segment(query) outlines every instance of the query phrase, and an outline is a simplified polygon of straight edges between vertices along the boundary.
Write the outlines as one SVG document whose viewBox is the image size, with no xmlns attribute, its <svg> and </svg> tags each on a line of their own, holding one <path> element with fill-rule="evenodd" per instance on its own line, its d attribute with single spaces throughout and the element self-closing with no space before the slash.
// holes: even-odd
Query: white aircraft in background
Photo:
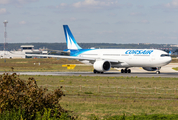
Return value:
<svg viewBox="0 0 178 120">
<path fill-rule="evenodd" d="M 110 68 L 123 68 L 125 69 L 121 69 L 121 73 L 131 73 L 131 67 L 142 67 L 144 70 L 149 71 L 156 71 L 157 74 L 160 74 L 160 71 L 161 67 L 166 65 L 170 63 L 172 59 L 171 58 L 169 54 L 164 51 L 160 50 L 152 49 L 82 49 L 77 43 L 68 26 L 69 25 L 63 25 L 66 40 L 67 46 L 68 49 L 64 50 L 64 52 L 69 52 L 71 56 L 55 55 L 50 55 L 30 54 L 26 54 L 26 56 L 39 56 L 48 57 L 61 58 L 76 59 L 84 63 L 87 61 L 92 64 L 94 68 L 93 72 L 96 73 L 102 73 L 110 70 Z"/>
</svg>

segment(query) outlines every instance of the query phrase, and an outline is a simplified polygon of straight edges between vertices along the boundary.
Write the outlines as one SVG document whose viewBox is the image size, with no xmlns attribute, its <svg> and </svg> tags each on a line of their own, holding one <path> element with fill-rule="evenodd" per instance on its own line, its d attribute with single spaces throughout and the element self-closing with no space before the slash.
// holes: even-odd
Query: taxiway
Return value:
<svg viewBox="0 0 178 120">
<path fill-rule="evenodd" d="M 141 68 L 135 67 L 131 68 L 132 72 L 133 73 L 122 73 L 121 74 L 120 69 L 116 69 L 119 71 L 112 71 L 106 72 L 103 74 L 95 74 L 92 72 L 16 72 L 17 74 L 22 75 L 45 75 L 62 76 L 113 76 L 117 77 L 121 76 L 125 77 L 129 76 L 127 77 L 167 77 L 178 78 L 178 71 L 173 70 L 172 68 L 174 67 L 178 67 L 178 63 L 170 63 L 169 65 L 162 67 L 160 71 L 162 73 L 160 74 L 156 74 L 154 70 L 153 72 L 146 71 Z M 0 72 L 0 74 L 2 74 L 5 72 Z M 10 71 L 9 73 L 11 73 Z"/>
</svg>

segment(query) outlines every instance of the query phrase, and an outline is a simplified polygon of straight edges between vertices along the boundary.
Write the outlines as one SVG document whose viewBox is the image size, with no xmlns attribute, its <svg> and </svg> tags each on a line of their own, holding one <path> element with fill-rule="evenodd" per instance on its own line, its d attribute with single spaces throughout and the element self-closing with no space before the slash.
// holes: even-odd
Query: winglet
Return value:
<svg viewBox="0 0 178 120">
<path fill-rule="evenodd" d="M 63 25 L 65 36 L 68 50 L 69 49 L 82 49 L 77 43 L 69 28 L 68 25 Z"/>
</svg>

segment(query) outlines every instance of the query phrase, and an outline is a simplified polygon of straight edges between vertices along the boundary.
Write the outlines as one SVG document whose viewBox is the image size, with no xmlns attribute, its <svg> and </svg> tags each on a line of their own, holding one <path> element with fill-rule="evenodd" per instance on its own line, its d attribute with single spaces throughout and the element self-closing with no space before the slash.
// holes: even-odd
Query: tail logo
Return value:
<svg viewBox="0 0 178 120">
<path fill-rule="evenodd" d="M 77 43 L 70 30 L 68 26 L 66 25 L 62 26 L 64 27 L 65 36 L 66 38 L 67 48 L 70 49 L 82 49 Z"/>
</svg>

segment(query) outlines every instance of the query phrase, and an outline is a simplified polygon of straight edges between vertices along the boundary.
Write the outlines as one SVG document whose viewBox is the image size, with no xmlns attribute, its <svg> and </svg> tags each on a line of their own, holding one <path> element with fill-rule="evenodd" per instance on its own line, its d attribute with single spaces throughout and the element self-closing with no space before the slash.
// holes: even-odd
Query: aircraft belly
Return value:
<svg viewBox="0 0 178 120">
<path fill-rule="evenodd" d="M 114 67 L 119 67 L 117 68 L 122 67 L 132 67 L 130 65 L 125 62 L 117 64 L 115 63 L 111 63 L 111 66 Z"/>
<path fill-rule="evenodd" d="M 135 57 L 133 58 L 127 62 L 130 66 L 137 67 L 146 66 L 150 66 L 150 63 L 149 58 L 145 59 L 147 58 L 143 58 Z"/>
</svg>

